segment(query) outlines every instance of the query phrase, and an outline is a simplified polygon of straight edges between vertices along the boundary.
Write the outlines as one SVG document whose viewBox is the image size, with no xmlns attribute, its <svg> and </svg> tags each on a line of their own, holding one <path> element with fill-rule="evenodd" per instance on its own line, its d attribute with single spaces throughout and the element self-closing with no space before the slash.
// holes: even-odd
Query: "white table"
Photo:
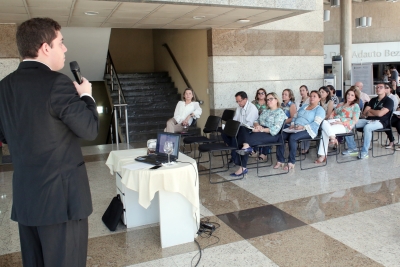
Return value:
<svg viewBox="0 0 400 267">
<path fill-rule="evenodd" d="M 117 193 L 121 195 L 125 211 L 122 219 L 128 228 L 160 222 L 160 227 L 161 245 L 163 248 L 190 242 L 196 237 L 200 217 L 199 206 L 199 184 L 197 167 L 195 160 L 179 152 L 178 163 L 170 167 L 164 167 L 154 170 L 149 170 L 153 166 L 135 161 L 136 157 L 146 155 L 147 148 L 143 149 L 136 149 L 116 151 L 111 151 L 106 163 L 110 170 L 111 174 L 116 173 L 116 177 Z"/>
</svg>

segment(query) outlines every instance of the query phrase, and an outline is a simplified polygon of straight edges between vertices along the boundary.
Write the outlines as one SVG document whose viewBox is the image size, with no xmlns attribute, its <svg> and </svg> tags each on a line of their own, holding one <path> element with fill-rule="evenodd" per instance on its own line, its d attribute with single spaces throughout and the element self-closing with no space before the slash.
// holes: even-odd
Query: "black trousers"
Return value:
<svg viewBox="0 0 400 267">
<path fill-rule="evenodd" d="M 59 224 L 44 226 L 26 226 L 18 223 L 19 229 L 21 248 L 22 258 L 24 267 L 38 267 L 42 266 L 49 267 L 73 267 L 71 266 L 77 267 L 86 266 L 88 241 L 88 219 L 70 221 Z"/>
<path fill-rule="evenodd" d="M 395 115 L 393 115 L 392 118 L 391 123 L 390 123 L 392 127 L 395 127 L 399 134 L 400 132 L 400 118 L 399 118 Z M 394 142 L 395 139 L 393 135 L 390 131 L 386 131 L 385 133 L 386 133 L 390 142 Z"/>
</svg>

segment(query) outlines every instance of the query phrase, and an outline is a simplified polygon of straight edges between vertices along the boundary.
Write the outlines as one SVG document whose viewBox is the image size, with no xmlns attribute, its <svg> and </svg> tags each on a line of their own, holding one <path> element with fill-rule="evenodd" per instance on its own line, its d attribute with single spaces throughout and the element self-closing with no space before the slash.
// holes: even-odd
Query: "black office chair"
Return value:
<svg viewBox="0 0 400 267">
<path fill-rule="evenodd" d="M 185 153 L 186 144 L 190 146 L 190 152 L 187 153 L 193 152 L 192 151 L 192 144 L 196 144 L 213 143 L 218 141 L 218 137 L 217 139 L 212 139 L 207 137 L 206 134 L 210 134 L 214 133 L 218 134 L 218 128 L 220 124 L 221 118 L 221 117 L 210 115 L 207 119 L 205 126 L 203 129 L 203 136 L 199 136 L 187 137 L 183 138 L 184 147 L 183 149 L 183 153 Z M 196 158 L 196 154 L 194 151 L 194 158 Z"/>
<path fill-rule="evenodd" d="M 346 141 L 345 137 L 352 136 L 353 136 L 356 141 L 356 136 L 357 134 L 355 126 L 350 132 L 346 133 L 342 133 L 336 134 L 336 138 L 342 137 L 343 139 L 343 149 L 345 149 L 345 145 Z M 338 155 L 341 153 L 341 146 L 342 142 L 338 142 L 338 146 L 335 152 L 336 160 L 337 163 L 344 163 L 354 161 L 359 159 L 357 158 L 351 157 L 347 157 L 350 159 L 343 161 L 339 161 Z M 360 147 L 357 147 L 359 151 L 359 155 L 360 153 Z"/>
<path fill-rule="evenodd" d="M 211 174 L 228 171 L 229 169 L 228 156 L 229 152 L 233 150 L 237 150 L 237 147 L 232 147 L 228 146 L 224 143 L 208 143 L 199 145 L 198 149 L 200 153 L 198 159 L 197 163 L 199 164 L 203 153 L 208 152 L 209 158 L 209 169 L 203 171 L 199 171 L 199 175 L 205 174 L 208 171 L 209 177 L 209 182 L 212 184 L 222 183 L 230 181 L 240 180 L 243 179 L 245 174 L 243 174 L 241 178 L 237 178 L 215 182 L 213 182 L 211 178 Z M 238 130 L 239 132 L 240 122 L 232 120 L 228 120 L 226 123 L 224 130 L 223 128 L 223 133 L 232 138 L 237 138 Z M 212 168 L 212 152 L 220 152 L 222 157 L 221 157 L 223 166 L 219 167 Z M 222 152 L 226 152 L 225 153 L 227 164 L 227 169 L 216 171 L 211 171 L 224 168 L 225 164 L 224 157 L 222 156 Z"/>
<path fill-rule="evenodd" d="M 318 151 L 319 143 L 322 142 L 325 155 L 326 149 L 322 139 L 322 131 L 321 126 L 322 128 L 322 122 L 319 126 L 318 133 L 316 137 L 314 138 L 309 138 L 301 139 L 297 141 L 298 145 L 298 149 L 300 157 L 300 166 L 301 170 L 304 170 L 317 168 L 322 167 L 327 165 L 328 160 L 327 156 L 326 159 L 325 164 L 314 164 L 316 165 L 312 167 L 304 168 L 302 166 L 302 161 L 306 159 L 307 155 L 308 154 L 301 154 L 301 147 L 302 142 L 307 141 L 313 141 L 317 142 L 316 146 L 317 150 L 317 157 L 318 155 Z M 301 156 L 304 155 L 304 158 Z"/>
<path fill-rule="evenodd" d="M 371 146 L 372 153 L 372 157 L 377 158 L 375 157 L 380 157 L 384 156 L 393 155 L 395 152 L 395 146 L 393 146 L 392 152 L 381 155 L 374 155 L 374 142 L 379 140 L 380 138 L 381 140 L 381 144 L 383 144 L 382 133 L 389 131 L 393 134 L 393 131 L 391 126 L 389 122 L 389 124 L 388 127 L 379 129 L 372 131 Z M 356 131 L 362 133 L 362 136 L 361 141 L 363 141 L 363 135 L 364 133 L 363 128 L 356 128 Z M 392 117 L 393 115 L 393 111 L 389 111 L 391 112 L 389 120 L 391 122 Z M 374 134 L 375 132 L 378 133 L 378 136 L 375 140 L 374 138 Z M 359 140 L 357 140 L 357 142 L 358 144 Z"/>
<path fill-rule="evenodd" d="M 260 145 L 254 146 L 255 149 L 258 150 L 259 154 L 260 155 L 263 148 L 265 147 L 274 146 L 278 146 L 285 145 L 285 142 L 283 141 L 282 130 L 283 130 L 285 125 L 285 121 L 284 121 L 278 134 L 279 136 L 280 134 L 282 142 L 276 141 L 278 142 L 271 143 L 267 143 Z M 259 162 L 257 159 L 257 175 L 259 178 L 277 175 L 285 174 L 289 173 L 289 168 L 287 171 L 279 173 L 275 173 L 267 175 L 259 175 Z M 272 159 L 272 155 L 270 155 L 267 161 L 267 162 L 271 161 L 269 162 L 271 163 L 261 167 L 269 167 L 273 165 Z"/>
<path fill-rule="evenodd" d="M 225 109 L 221 117 L 221 124 L 222 122 L 222 121 L 227 122 L 228 120 L 232 120 L 235 114 L 235 110 Z M 218 126 L 218 132 L 221 133 L 222 133 L 222 124 L 219 128 Z"/>
</svg>

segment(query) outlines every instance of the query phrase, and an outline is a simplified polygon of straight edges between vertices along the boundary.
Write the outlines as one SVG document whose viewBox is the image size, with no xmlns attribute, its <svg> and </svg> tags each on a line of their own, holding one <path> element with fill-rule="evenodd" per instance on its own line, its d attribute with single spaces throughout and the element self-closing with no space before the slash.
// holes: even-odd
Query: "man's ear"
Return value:
<svg viewBox="0 0 400 267">
<path fill-rule="evenodd" d="M 40 54 L 48 56 L 50 52 L 51 48 L 52 49 L 49 44 L 48 45 L 45 41 L 45 43 L 43 43 L 41 47 L 39 49 L 38 54 Z"/>
</svg>

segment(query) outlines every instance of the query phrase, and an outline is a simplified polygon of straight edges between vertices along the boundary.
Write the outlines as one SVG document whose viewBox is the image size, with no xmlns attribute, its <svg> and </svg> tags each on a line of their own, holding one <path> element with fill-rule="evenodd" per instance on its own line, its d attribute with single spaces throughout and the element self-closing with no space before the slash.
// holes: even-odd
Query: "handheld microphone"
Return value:
<svg viewBox="0 0 400 267">
<path fill-rule="evenodd" d="M 80 84 L 82 83 L 82 78 L 79 65 L 78 64 L 76 61 L 72 61 L 71 63 L 70 61 L 70 67 L 71 71 L 73 74 L 77 83 Z"/>
</svg>

